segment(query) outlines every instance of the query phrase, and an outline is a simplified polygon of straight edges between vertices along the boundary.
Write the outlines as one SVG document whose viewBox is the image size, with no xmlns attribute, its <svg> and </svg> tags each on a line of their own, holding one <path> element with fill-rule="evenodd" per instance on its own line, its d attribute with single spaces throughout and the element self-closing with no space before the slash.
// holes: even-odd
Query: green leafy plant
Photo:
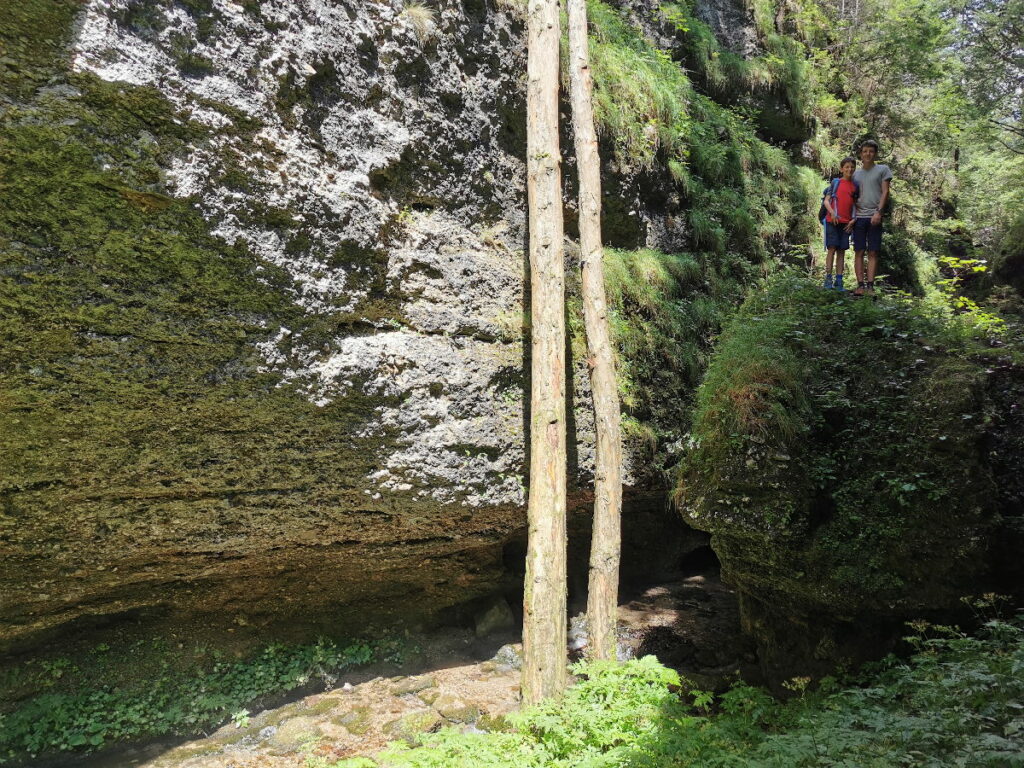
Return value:
<svg viewBox="0 0 1024 768">
<path fill-rule="evenodd" d="M 248 727 L 250 722 L 250 712 L 246 708 L 232 713 L 231 717 L 231 721 L 236 728 L 243 729 Z"/>
<path fill-rule="evenodd" d="M 249 710 L 243 707 L 271 694 L 294 689 L 317 677 L 330 682 L 335 672 L 370 661 L 373 656 L 370 646 L 362 643 L 341 644 L 324 639 L 310 645 L 272 644 L 250 659 L 242 661 L 215 660 L 211 667 L 199 667 L 190 674 L 165 674 L 139 687 L 103 687 L 72 692 L 50 692 L 32 698 L 4 716 L 0 733 L 0 759 L 102 747 L 109 743 L 173 733 L 194 734 L 201 729 L 228 721 L 243 729 L 249 725 Z"/>
<path fill-rule="evenodd" d="M 817 768 L 821 766 L 857 766 L 861 768 L 890 768 L 901 765 L 1015 766 L 1023 763 L 1019 746 L 1024 724 L 1024 626 L 1021 621 L 992 620 L 974 637 L 955 631 L 930 637 L 912 635 L 918 651 L 910 660 L 890 657 L 843 683 L 830 678 L 815 689 L 809 677 L 793 678 L 787 686 L 798 696 L 786 702 L 777 701 L 761 689 L 738 683 L 718 697 L 694 689 L 690 683 L 649 656 L 624 663 L 594 662 L 574 666 L 577 682 L 563 697 L 511 716 L 512 730 L 471 735 L 449 729 L 425 736 L 422 747 L 395 744 L 374 758 L 363 757 L 339 761 L 331 768 L 581 768 L 688 768 L 696 765 L 720 768 Z"/>
</svg>

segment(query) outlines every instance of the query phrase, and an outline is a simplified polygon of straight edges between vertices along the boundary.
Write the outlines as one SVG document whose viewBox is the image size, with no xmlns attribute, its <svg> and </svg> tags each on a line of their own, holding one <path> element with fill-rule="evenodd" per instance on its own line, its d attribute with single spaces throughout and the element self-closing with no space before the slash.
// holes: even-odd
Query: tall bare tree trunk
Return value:
<svg viewBox="0 0 1024 768">
<path fill-rule="evenodd" d="M 589 65 L 586 0 L 567 0 L 572 114 L 579 179 L 579 222 L 582 258 L 582 297 L 589 352 L 590 375 L 597 437 L 593 531 L 591 548 L 587 613 L 590 635 L 589 656 L 601 659 L 615 659 L 621 528 L 621 462 L 620 409 L 605 292 L 602 261 L 600 161 L 592 107 L 592 80 Z"/>
<path fill-rule="evenodd" d="M 527 147 L 532 346 L 531 351 L 531 452 L 528 514 L 529 530 L 524 601 L 523 660 L 521 687 L 524 701 L 530 704 L 563 692 L 566 682 L 566 483 L 565 342 L 563 232 L 558 114 L 560 24 L 558 0 L 529 0 L 528 35 Z"/>
</svg>

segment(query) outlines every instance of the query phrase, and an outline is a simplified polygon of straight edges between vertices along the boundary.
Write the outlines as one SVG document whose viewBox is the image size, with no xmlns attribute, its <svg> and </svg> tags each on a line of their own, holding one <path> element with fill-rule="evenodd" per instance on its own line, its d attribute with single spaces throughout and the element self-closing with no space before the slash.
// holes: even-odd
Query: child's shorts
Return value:
<svg viewBox="0 0 1024 768">
<path fill-rule="evenodd" d="M 877 252 L 881 250 L 882 234 L 882 224 L 873 225 L 870 218 L 862 218 L 858 217 L 855 220 L 853 235 L 854 251 L 868 251 Z"/>
<path fill-rule="evenodd" d="M 850 233 L 845 231 L 846 224 L 836 224 L 826 221 L 825 226 L 825 248 L 835 248 L 838 250 L 848 250 L 850 243 Z"/>
</svg>

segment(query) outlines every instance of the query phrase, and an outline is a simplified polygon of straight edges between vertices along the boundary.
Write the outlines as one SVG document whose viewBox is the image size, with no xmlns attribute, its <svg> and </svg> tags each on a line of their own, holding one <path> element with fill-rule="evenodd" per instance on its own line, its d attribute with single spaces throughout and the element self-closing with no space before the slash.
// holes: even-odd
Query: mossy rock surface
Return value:
<svg viewBox="0 0 1024 768">
<path fill-rule="evenodd" d="M 784 277 L 752 297 L 726 331 L 698 397 L 693 447 L 680 467 L 677 500 L 685 521 L 710 533 L 726 579 L 741 592 L 745 627 L 761 641 L 762 660 L 770 669 L 797 671 L 802 663 L 825 669 L 832 663 L 886 650 L 879 637 L 891 637 L 904 619 L 957 609 L 961 596 L 995 584 L 1001 567 L 992 551 L 1005 526 L 989 446 L 996 398 L 992 350 L 971 338 L 968 326 L 919 300 L 897 296 L 870 301 L 823 291 L 800 278 Z"/>
<path fill-rule="evenodd" d="M 278 750 L 293 751 L 316 741 L 321 738 L 322 734 L 314 717 L 300 716 L 287 720 L 277 727 L 276 731 L 269 739 L 269 743 Z"/>
<path fill-rule="evenodd" d="M 477 727 L 484 731 L 491 732 L 502 732 L 511 730 L 512 726 L 508 722 L 506 716 L 499 714 L 482 714 L 476 723 Z"/>
<path fill-rule="evenodd" d="M 384 734 L 396 740 L 401 739 L 411 744 L 418 744 L 421 736 L 438 728 L 443 722 L 442 716 L 433 709 L 425 709 L 408 713 L 386 724 L 383 728 Z"/>
<path fill-rule="evenodd" d="M 432 707 L 447 720 L 459 723 L 470 723 L 476 721 L 480 715 L 480 710 L 476 705 L 451 694 L 442 694 L 432 703 Z"/>
<path fill-rule="evenodd" d="M 417 677 L 409 677 L 398 681 L 391 687 L 391 693 L 396 696 L 419 693 L 427 689 L 436 687 L 437 683 L 436 679 L 430 676 L 421 676 Z"/>
<path fill-rule="evenodd" d="M 371 708 L 364 706 L 358 706 L 343 714 L 331 718 L 332 724 L 343 726 L 350 732 L 357 735 L 362 735 L 368 731 L 372 723 L 373 714 Z"/>
</svg>

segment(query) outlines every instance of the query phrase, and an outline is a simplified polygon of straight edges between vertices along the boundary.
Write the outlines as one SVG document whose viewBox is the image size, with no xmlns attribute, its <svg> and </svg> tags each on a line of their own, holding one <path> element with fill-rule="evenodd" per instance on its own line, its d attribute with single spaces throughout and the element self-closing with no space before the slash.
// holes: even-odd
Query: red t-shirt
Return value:
<svg viewBox="0 0 1024 768">
<path fill-rule="evenodd" d="M 852 181 L 843 178 L 840 179 L 836 188 L 836 196 L 834 200 L 830 200 L 838 216 L 838 223 L 847 223 L 853 220 L 854 200 L 855 185 Z M 833 216 L 832 223 L 837 223 Z M 831 196 L 831 187 L 828 192 Z"/>
</svg>

